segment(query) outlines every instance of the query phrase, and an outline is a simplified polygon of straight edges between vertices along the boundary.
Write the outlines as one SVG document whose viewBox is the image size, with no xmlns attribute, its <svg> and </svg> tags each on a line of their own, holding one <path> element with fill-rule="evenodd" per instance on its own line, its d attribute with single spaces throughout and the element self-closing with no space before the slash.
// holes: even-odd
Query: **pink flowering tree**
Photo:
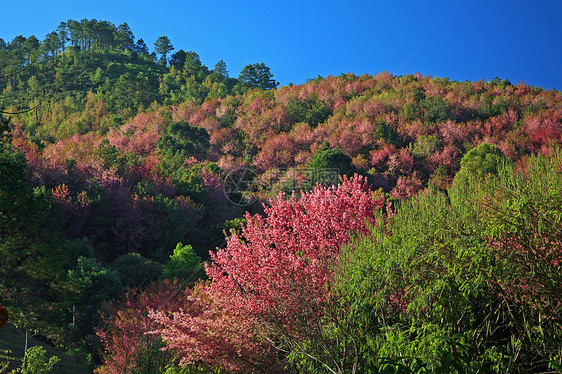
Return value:
<svg viewBox="0 0 562 374">
<path fill-rule="evenodd" d="M 211 305 L 199 312 L 155 313 L 151 315 L 163 326 L 156 331 L 163 335 L 169 347 L 181 352 L 187 363 L 200 361 L 225 368 L 243 370 L 239 361 L 234 367 L 231 353 L 234 341 L 240 352 L 256 352 L 256 348 L 248 350 L 248 342 L 260 346 L 255 340 L 260 337 L 286 354 L 290 352 L 294 356 L 307 355 L 321 366 L 335 372 L 344 372 L 338 347 L 332 346 L 327 335 L 331 321 L 334 303 L 330 295 L 330 285 L 340 249 L 354 234 L 368 233 L 370 225 L 375 224 L 374 212 L 383 206 L 384 199 L 379 193 L 369 190 L 362 177 L 356 176 L 350 179 L 345 178 L 340 185 L 327 188 L 318 186 L 309 192 L 302 192 L 300 199 L 294 194 L 290 197 L 281 195 L 266 208 L 264 216 L 247 214 L 240 234 L 235 233 L 228 239 L 226 248 L 211 254 L 212 263 L 205 268 L 212 282 L 205 290 Z M 233 339 L 222 342 L 217 338 L 226 327 L 222 325 L 232 326 L 235 322 L 239 324 L 235 336 L 245 336 L 245 341 Z M 223 361 L 218 362 L 218 357 L 223 357 Z"/>
<path fill-rule="evenodd" d="M 216 297 L 227 298 L 234 309 L 243 309 L 254 315 L 278 324 L 305 322 L 318 315 L 327 299 L 326 283 L 331 280 L 332 270 L 341 246 L 349 240 L 351 232 L 367 232 L 369 224 L 374 224 L 374 209 L 382 207 L 383 199 L 369 190 L 360 177 L 344 180 L 341 185 L 329 188 L 317 187 L 312 191 L 304 193 L 299 200 L 294 195 L 287 199 L 281 194 L 265 211 L 266 217 L 246 215 L 247 224 L 243 226 L 241 235 L 235 234 L 229 238 L 226 248 L 216 253 L 211 253 L 212 265 L 208 265 L 206 269 L 209 276 L 213 281 L 209 291 Z"/>
<path fill-rule="evenodd" d="M 113 303 L 106 308 L 109 312 L 102 314 L 102 328 L 95 331 L 103 346 L 103 364 L 96 369 L 95 373 L 114 374 L 129 372 L 153 372 L 158 372 L 171 362 L 173 357 L 169 353 L 161 351 L 163 344 L 159 336 L 145 334 L 156 327 L 156 322 L 149 318 L 149 311 L 166 310 L 170 312 L 178 311 L 181 306 L 180 302 L 183 297 L 184 290 L 175 282 L 165 281 L 154 283 L 143 291 L 132 291 L 126 294 L 121 301 Z"/>
<path fill-rule="evenodd" d="M 155 336 L 160 336 L 166 343 L 165 350 L 177 354 L 181 366 L 197 365 L 201 367 L 219 368 L 231 373 L 279 373 L 283 371 L 284 363 L 279 360 L 277 352 L 269 343 L 272 337 L 259 330 L 255 320 L 245 310 L 232 310 L 228 305 L 228 300 L 215 299 L 209 292 L 209 287 L 203 283 L 198 283 L 193 288 L 187 289 L 181 298 L 181 306 L 179 310 L 154 308 L 148 315 L 156 325 L 149 334 Z"/>
</svg>

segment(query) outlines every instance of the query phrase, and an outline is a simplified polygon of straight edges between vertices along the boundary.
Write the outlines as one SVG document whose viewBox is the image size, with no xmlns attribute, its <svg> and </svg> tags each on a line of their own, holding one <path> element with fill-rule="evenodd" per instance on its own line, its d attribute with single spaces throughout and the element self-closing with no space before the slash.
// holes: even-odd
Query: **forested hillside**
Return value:
<svg viewBox="0 0 562 374">
<path fill-rule="evenodd" d="M 265 63 L 248 64 L 234 79 L 223 60 L 208 69 L 194 51 L 175 50 L 167 36 L 159 37 L 152 53 L 142 39 L 136 39 L 128 25 L 86 19 L 65 22 L 43 39 L 19 36 L 8 42 L 0 39 L 1 80 L 0 201 L 0 302 L 9 312 L 9 323 L 87 361 L 100 373 L 291 372 L 321 373 L 560 372 L 562 365 L 562 152 L 562 93 L 497 78 L 487 82 L 460 82 L 418 74 L 398 77 L 383 71 L 375 76 L 347 74 L 310 79 L 306 84 L 279 87 Z"/>
</svg>

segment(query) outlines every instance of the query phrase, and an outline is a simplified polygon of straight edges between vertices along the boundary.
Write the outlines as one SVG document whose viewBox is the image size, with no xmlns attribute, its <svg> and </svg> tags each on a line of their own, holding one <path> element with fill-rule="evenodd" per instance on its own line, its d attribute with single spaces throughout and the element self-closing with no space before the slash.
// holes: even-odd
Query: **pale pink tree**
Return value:
<svg viewBox="0 0 562 374">
<path fill-rule="evenodd" d="M 157 323 L 149 317 L 149 312 L 155 313 L 160 310 L 166 310 L 169 314 L 181 309 L 184 291 L 177 283 L 165 280 L 151 285 L 143 291 L 130 291 L 120 301 L 111 303 L 102 314 L 102 327 L 97 329 L 96 333 L 103 347 L 103 364 L 95 370 L 96 373 L 105 374 L 119 374 L 138 370 L 145 360 L 151 360 L 154 367 L 161 363 L 164 367 L 171 359 L 171 355 L 159 353 L 163 345 L 160 337 L 146 334 L 157 327 Z"/>
<path fill-rule="evenodd" d="M 234 310 L 225 304 L 229 300 L 221 300 L 214 297 L 209 293 L 209 287 L 199 282 L 193 288 L 187 289 L 181 297 L 181 305 L 179 309 L 154 308 L 149 315 L 156 327 L 148 334 L 159 336 L 167 343 L 164 349 L 175 353 L 179 358 L 179 364 L 183 366 L 194 365 L 200 365 L 222 369 L 232 373 L 251 373 L 255 372 L 268 373 L 282 372 L 283 364 L 278 358 L 278 354 L 269 342 L 270 338 L 259 331 L 255 319 L 243 310 Z"/>
</svg>

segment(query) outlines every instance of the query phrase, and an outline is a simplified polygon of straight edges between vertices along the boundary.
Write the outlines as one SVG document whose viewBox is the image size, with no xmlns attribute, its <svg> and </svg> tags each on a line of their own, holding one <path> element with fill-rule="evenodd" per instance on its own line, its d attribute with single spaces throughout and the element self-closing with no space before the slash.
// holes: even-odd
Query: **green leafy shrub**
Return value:
<svg viewBox="0 0 562 374">
<path fill-rule="evenodd" d="M 131 288 L 135 288 L 148 286 L 153 281 L 157 280 L 163 272 L 163 265 L 152 260 L 148 259 L 137 253 L 128 253 L 117 258 L 111 265 L 111 269 L 117 271 L 124 286 Z"/>
<path fill-rule="evenodd" d="M 161 278 L 166 279 L 172 279 L 176 278 L 183 282 L 196 280 L 204 276 L 203 261 L 198 255 L 196 255 L 193 249 L 190 245 L 183 245 L 182 243 L 178 243 L 169 259 L 165 265 Z"/>
</svg>

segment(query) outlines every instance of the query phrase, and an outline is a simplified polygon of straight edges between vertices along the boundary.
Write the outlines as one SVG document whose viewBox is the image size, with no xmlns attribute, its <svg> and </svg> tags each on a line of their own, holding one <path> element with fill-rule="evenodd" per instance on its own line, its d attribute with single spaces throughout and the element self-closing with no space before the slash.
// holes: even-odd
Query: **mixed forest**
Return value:
<svg viewBox="0 0 562 374">
<path fill-rule="evenodd" d="M 461 82 L 419 74 L 398 76 L 383 72 L 374 76 L 349 74 L 313 78 L 300 85 L 279 86 L 270 68 L 261 62 L 249 64 L 234 78 L 222 60 L 209 69 L 195 51 L 176 50 L 167 36 L 159 37 L 152 50 L 124 24 L 85 19 L 65 21 L 41 40 L 29 35 L 0 43 L 0 321 L 0 365 L 0 373 L 65 373 L 63 355 L 77 360 L 89 373 L 559 373 L 562 367 L 562 93 L 498 78 L 489 81 Z M 8 334 L 26 336 L 20 355 L 2 344 Z M 27 344 L 30 336 L 42 345 Z"/>
</svg>

